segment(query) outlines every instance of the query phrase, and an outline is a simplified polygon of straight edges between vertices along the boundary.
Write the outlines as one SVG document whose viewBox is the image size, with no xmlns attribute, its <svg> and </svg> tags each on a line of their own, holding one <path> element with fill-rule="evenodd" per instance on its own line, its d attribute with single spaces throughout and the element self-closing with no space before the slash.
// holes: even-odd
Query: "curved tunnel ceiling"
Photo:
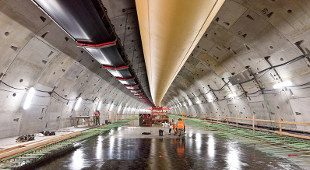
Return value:
<svg viewBox="0 0 310 170">
<path fill-rule="evenodd" d="M 241 0 L 227 0 L 223 5 L 184 65 L 176 76 L 163 99 L 161 104 L 170 108 L 172 112 L 193 114 L 202 113 L 206 115 L 248 118 L 254 116 L 259 119 L 274 120 L 281 118 L 285 121 L 310 122 L 309 115 L 310 92 L 309 87 L 310 60 L 303 54 L 308 54 L 310 50 L 309 31 L 310 26 L 309 13 L 310 4 L 308 0 L 297 1 Z M 133 85 L 132 79 L 116 79 L 85 51 L 77 47 L 73 40 L 30 1 L 10 0 L 2 0 L 0 4 L 0 36 L 3 41 L 0 46 L 0 90 L 1 96 L 0 101 L 0 138 L 42 131 L 42 129 L 53 129 L 72 126 L 72 117 L 79 115 L 91 115 L 101 102 L 103 110 L 112 110 L 122 113 L 129 113 L 135 108 L 139 109 L 148 107 L 135 97 L 142 93 L 141 89 L 129 89 L 122 84 Z M 135 71 L 143 89 L 148 89 L 148 85 L 144 62 L 134 1 L 100 0 L 104 5 L 124 48 L 131 66 Z M 22 104 L 27 91 L 23 88 L 33 87 L 49 92 L 56 92 L 61 95 L 38 92 L 29 110 L 22 110 Z M 74 104 L 78 95 L 85 99 L 80 109 L 73 111 Z M 310 131 L 310 129 L 302 126 L 288 125 L 284 128 L 292 130 Z M 261 123 L 260 126 L 274 127 L 273 124 Z M 282 82 L 292 81 L 283 88 Z M 145 96 L 151 97 L 149 92 L 145 90 Z M 250 71 L 256 76 L 256 80 L 251 76 Z M 70 100 L 64 100 L 60 96 Z"/>
<path fill-rule="evenodd" d="M 136 78 L 131 81 L 135 82 L 135 89 L 140 89 L 140 85 L 131 66 L 129 66 L 120 40 L 115 32 L 113 27 L 104 9 L 104 7 L 100 1 L 66 0 L 45 1 L 39 0 L 33 0 L 33 2 L 67 33 L 72 38 L 77 42 L 77 45 L 85 50 L 116 78 L 125 78 L 121 82 L 122 84 L 125 79 L 132 78 Z M 154 105 L 147 98 L 139 99 L 150 106 Z M 131 89 L 126 83 L 124 86 L 128 89 Z"/>
<path fill-rule="evenodd" d="M 0 114 L 1 118 L 0 123 L 0 138 L 42 131 L 42 129 L 55 129 L 65 127 L 72 126 L 73 117 L 80 115 L 92 115 L 94 109 L 100 108 L 101 111 L 112 110 L 119 113 L 128 113 L 149 107 L 133 94 L 137 93 L 128 89 L 121 82 L 115 78 L 84 50 L 76 47 L 76 43 L 46 15 L 30 1 L 10 0 L 5 1 L 0 1 L 0 36 L 3 41 L 0 46 L 0 80 L 1 105 Z M 128 53 L 130 62 L 133 69 L 137 71 L 137 77 L 142 80 L 141 86 L 146 92 L 148 87 L 146 76 L 143 72 L 143 56 L 137 52 L 132 57 L 132 53 Z M 34 87 L 36 92 L 31 105 L 27 111 L 22 108 L 27 91 L 29 87 Z M 77 110 L 73 109 L 79 95 L 83 100 L 81 107 Z M 127 49 L 131 48 L 130 45 L 137 45 L 137 50 L 139 42 L 130 42 L 137 39 L 128 38 Z M 134 27 L 132 22 L 126 26 Z M 126 33 L 133 34 L 131 30 Z M 122 13 L 122 8 L 118 10 Z"/>
<path fill-rule="evenodd" d="M 308 9 L 310 5 L 310 1 L 245 1 L 233 0 L 225 2 L 210 26 L 173 82 L 163 100 L 163 104 L 171 108 L 173 112 L 182 113 L 204 113 L 212 115 L 251 118 L 254 114 L 256 118 L 277 120 L 281 118 L 287 121 L 294 121 L 309 122 L 309 107 L 306 103 L 310 102 L 309 94 L 310 64 L 308 55 L 310 42 L 308 38 L 310 34 L 308 30 L 310 26 Z M 289 128 L 302 130 L 302 127 L 290 126 Z M 270 126 L 266 123 L 260 124 Z"/>
</svg>

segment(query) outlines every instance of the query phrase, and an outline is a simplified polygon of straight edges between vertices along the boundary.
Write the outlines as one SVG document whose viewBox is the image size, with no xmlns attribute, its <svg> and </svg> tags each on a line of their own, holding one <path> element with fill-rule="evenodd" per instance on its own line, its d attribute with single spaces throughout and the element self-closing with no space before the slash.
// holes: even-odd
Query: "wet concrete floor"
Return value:
<svg viewBox="0 0 310 170">
<path fill-rule="evenodd" d="M 110 134 L 101 135 L 86 142 L 78 149 L 37 167 L 36 169 L 50 169 L 54 170 L 61 169 L 130 169 L 134 170 L 139 169 L 206 169 L 257 169 L 261 170 L 270 169 L 302 169 L 287 159 L 280 158 L 255 150 L 255 148 L 244 145 L 232 140 L 220 138 L 216 134 L 191 128 L 187 128 L 187 132 L 186 137 L 180 138 L 173 135 L 168 135 L 168 129 L 165 129 L 164 136 L 160 137 L 158 134 L 159 127 L 146 128 L 140 127 L 121 127 L 111 130 Z M 142 135 L 141 132 L 152 132 L 152 135 Z"/>
</svg>

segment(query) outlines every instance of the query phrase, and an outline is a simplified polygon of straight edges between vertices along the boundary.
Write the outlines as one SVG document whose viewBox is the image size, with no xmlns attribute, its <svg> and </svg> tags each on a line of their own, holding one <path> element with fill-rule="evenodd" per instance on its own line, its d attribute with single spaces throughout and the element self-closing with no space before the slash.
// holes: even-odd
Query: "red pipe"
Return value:
<svg viewBox="0 0 310 170">
<path fill-rule="evenodd" d="M 129 68 L 129 66 L 128 65 L 115 67 L 116 66 L 110 66 L 102 65 L 102 68 L 114 70 L 119 70 Z"/>
<path fill-rule="evenodd" d="M 93 47 L 97 48 L 102 47 L 107 47 L 111 46 L 116 45 L 116 39 L 115 41 L 105 42 L 106 43 L 95 44 L 85 43 L 77 42 L 76 45 L 80 47 Z"/>
</svg>

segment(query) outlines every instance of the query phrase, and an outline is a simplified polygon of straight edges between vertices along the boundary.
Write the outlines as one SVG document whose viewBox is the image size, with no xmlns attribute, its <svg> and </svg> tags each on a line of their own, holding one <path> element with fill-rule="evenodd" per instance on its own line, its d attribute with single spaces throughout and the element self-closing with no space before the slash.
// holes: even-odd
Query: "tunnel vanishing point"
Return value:
<svg viewBox="0 0 310 170">
<path fill-rule="evenodd" d="M 0 169 L 310 169 L 310 1 L 306 0 L 107 0 L 0 0 Z"/>
</svg>

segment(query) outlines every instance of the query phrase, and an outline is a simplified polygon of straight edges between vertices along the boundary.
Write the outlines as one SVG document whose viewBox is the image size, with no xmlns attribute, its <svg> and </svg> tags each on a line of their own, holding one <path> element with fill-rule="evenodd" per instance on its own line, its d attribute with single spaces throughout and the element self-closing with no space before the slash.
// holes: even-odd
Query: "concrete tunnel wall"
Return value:
<svg viewBox="0 0 310 170">
<path fill-rule="evenodd" d="M 281 64 L 305 53 L 309 53 L 310 43 L 310 25 L 309 14 L 310 1 L 305 0 L 301 1 L 241 0 L 227 0 L 224 4 L 212 23 L 186 63 L 181 70 L 169 89 L 163 101 L 164 104 L 172 109 L 172 112 L 189 114 L 202 113 L 206 115 L 250 118 L 254 115 L 256 119 L 275 120 L 279 120 L 281 116 L 284 121 L 301 122 L 310 122 L 310 93 L 309 86 L 291 87 L 274 90 L 272 86 L 278 82 L 280 78 L 284 80 L 291 80 L 294 86 L 310 82 L 309 71 L 309 60 L 305 58 L 284 66 L 276 68 L 277 74 L 273 69 L 263 75 L 259 75 L 258 80 L 262 88 L 265 88 L 264 94 L 259 93 L 251 94 L 260 89 L 256 82 L 252 81 L 242 84 L 243 88 L 249 93 L 247 98 L 243 93 L 241 86 L 229 84 L 219 91 L 214 92 L 220 101 L 215 101 L 215 97 L 212 93 L 207 93 L 210 89 L 208 85 L 213 89 L 219 89 L 225 84 L 222 79 L 227 83 L 229 77 L 244 70 L 246 66 L 250 66 L 254 73 L 264 69 L 270 66 L 264 57 L 270 56 L 269 60 L 272 65 Z M 283 125 L 283 128 L 310 132 L 310 126 L 292 125 Z M 279 124 L 259 122 L 256 124 L 278 128 Z M 239 97 L 223 100 L 231 91 L 235 92 Z M 241 122 L 251 124 L 251 122 L 238 120 Z M 210 102 L 212 98 L 214 101 Z"/>
<path fill-rule="evenodd" d="M 270 62 L 274 65 L 281 64 L 305 53 L 309 53 L 310 4 L 308 0 L 297 1 L 241 0 L 227 0 L 186 63 L 174 81 L 163 99 L 162 104 L 170 108 L 172 112 L 189 114 L 202 113 L 210 115 L 250 118 L 254 115 L 257 119 L 277 120 L 281 117 L 285 121 L 310 122 L 310 92 L 308 86 L 296 87 L 270 91 L 264 94 L 256 93 L 248 96 L 242 95 L 242 86 L 229 84 L 219 91 L 213 93 L 221 100 L 232 91 L 241 97 L 210 102 L 211 98 L 215 98 L 214 94 L 206 93 L 210 90 L 209 86 L 214 89 L 220 89 L 225 83 L 232 74 L 238 74 L 248 66 L 255 72 L 262 70 L 270 66 L 263 57 L 270 56 Z M 99 98 L 102 103 L 102 110 L 109 110 L 113 101 L 113 110 L 122 113 L 128 113 L 136 109 L 148 107 L 140 102 L 125 88 L 106 71 L 89 55 L 77 48 L 74 41 L 30 1 L 6 0 L 0 2 L 0 35 L 2 42 L 0 46 L 0 73 L 3 81 L 15 87 L 21 88 L 34 86 L 38 89 L 50 91 L 56 86 L 56 91 L 70 99 L 74 99 L 82 92 L 82 98 L 92 99 Z M 25 92 L 9 88 L 0 83 L 0 92 L 0 138 L 22 134 L 36 132 L 41 130 L 72 126 L 72 117 L 76 115 L 85 115 L 92 114 L 92 110 L 96 107 L 99 101 L 85 101 L 77 112 L 73 111 L 74 102 L 64 103 L 60 98 L 36 96 L 30 109 L 26 111 L 22 109 Z M 298 85 L 308 82 L 310 78 L 309 74 L 302 74 L 308 72 L 310 63 L 306 58 L 291 64 L 276 68 L 277 73 L 272 69 L 258 79 L 264 89 L 272 90 L 272 86 L 280 79 L 291 79 L 294 85 Z M 127 18 L 126 5 L 132 9 L 133 3 L 127 4 L 120 1 L 114 1 L 102 0 L 116 27 L 116 31 L 120 34 L 125 31 L 123 38 L 134 33 L 137 28 L 130 24 L 130 31 L 126 31 Z M 260 89 L 254 81 L 242 84 L 248 93 L 253 93 Z M 133 38 L 127 38 L 126 53 L 132 53 L 137 45 Z M 310 127 L 295 125 L 282 125 L 287 129 L 306 131 L 310 132 Z M 277 127 L 277 124 L 259 122 L 258 125 Z M 135 17 L 131 17 L 129 24 L 135 23 Z M 47 93 L 36 93 L 41 96 L 47 96 Z M 135 65 L 137 71 L 140 65 Z M 138 58 L 132 54 L 131 58 Z"/>
<path fill-rule="evenodd" d="M 13 136 L 37 132 L 44 130 L 51 130 L 71 126 L 73 125 L 73 117 L 81 115 L 92 115 L 100 101 L 102 104 L 101 111 L 112 110 L 121 113 L 131 113 L 136 110 L 130 108 L 146 108 L 146 105 L 137 100 L 132 94 L 109 73 L 105 70 L 85 52 L 81 49 L 77 48 L 74 41 L 62 30 L 33 4 L 29 1 L 23 5 L 17 5 L 18 1 L 12 1 L 6 4 L 2 1 L 0 5 L 1 10 L 0 15 L 0 35 L 1 39 L 0 50 L 0 68 L 1 80 L 9 85 L 18 88 L 25 88 L 34 87 L 39 90 L 50 91 L 54 90 L 63 97 L 71 101 L 65 100 L 55 94 L 49 95 L 48 93 L 36 91 L 30 107 L 27 111 L 22 108 L 27 92 L 26 90 L 17 90 L 0 83 L 0 138 Z M 84 99 L 81 106 L 76 112 L 73 108 L 78 94 Z"/>
</svg>

